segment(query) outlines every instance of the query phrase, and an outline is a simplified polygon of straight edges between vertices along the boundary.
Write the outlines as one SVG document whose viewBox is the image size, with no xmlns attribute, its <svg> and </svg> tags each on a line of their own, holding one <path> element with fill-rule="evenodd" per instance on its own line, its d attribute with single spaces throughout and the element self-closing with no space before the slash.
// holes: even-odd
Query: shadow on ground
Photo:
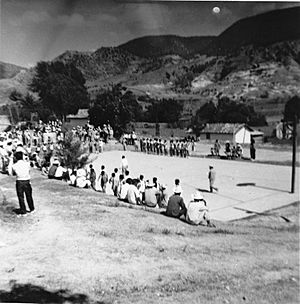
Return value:
<svg viewBox="0 0 300 304">
<path fill-rule="evenodd" d="M 87 295 L 81 294 L 73 294 L 66 290 L 50 291 L 40 286 L 29 284 L 18 284 L 14 282 L 11 286 L 11 291 L 0 290 L 0 302 L 35 303 L 74 303 L 83 304 L 92 302 Z M 97 304 L 104 304 L 104 302 L 97 302 Z"/>
<path fill-rule="evenodd" d="M 256 185 L 257 184 L 252 182 L 248 182 L 246 183 L 240 183 L 236 184 L 236 186 L 241 187 L 251 186 L 256 187 L 262 189 L 276 191 L 285 193 L 289 193 L 289 191 L 287 190 L 277 189 L 269 187 L 264 186 Z"/>
</svg>

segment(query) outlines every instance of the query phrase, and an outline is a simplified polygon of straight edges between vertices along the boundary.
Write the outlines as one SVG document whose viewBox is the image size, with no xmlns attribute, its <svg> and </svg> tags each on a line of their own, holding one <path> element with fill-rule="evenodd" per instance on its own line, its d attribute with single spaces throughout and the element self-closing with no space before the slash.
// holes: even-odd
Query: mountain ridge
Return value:
<svg viewBox="0 0 300 304">
<path fill-rule="evenodd" d="M 208 101 L 214 101 L 223 96 L 227 96 L 239 102 L 247 102 L 254 105 L 257 111 L 269 115 L 278 116 L 282 112 L 285 101 L 294 94 L 300 94 L 299 84 L 300 80 L 300 28 L 294 26 L 300 11 L 300 6 L 289 9 L 273 11 L 239 20 L 224 31 L 218 36 L 198 36 L 184 37 L 175 35 L 147 36 L 134 39 L 115 47 L 102 47 L 93 52 L 66 51 L 52 60 L 67 63 L 73 63 L 83 74 L 86 80 L 86 86 L 92 98 L 96 96 L 102 88 L 112 83 L 120 82 L 132 90 L 137 95 L 150 95 L 157 98 L 175 98 L 186 103 L 184 112 L 192 114 L 204 103 Z M 252 26 L 256 22 L 253 35 L 248 34 Z M 270 24 L 264 29 L 258 29 L 263 24 Z M 277 28 L 278 35 L 273 35 L 273 28 Z M 288 16 L 290 20 L 286 24 L 282 21 Z M 273 27 L 271 22 L 280 24 Z M 17 83 L 17 76 L 12 84 Z M 1 84 L 4 80 L 0 80 L 0 92 Z M 263 38 L 259 37 L 260 32 Z M 267 20 L 262 19 L 267 16 Z M 222 52 L 217 51 L 221 48 Z"/>
</svg>

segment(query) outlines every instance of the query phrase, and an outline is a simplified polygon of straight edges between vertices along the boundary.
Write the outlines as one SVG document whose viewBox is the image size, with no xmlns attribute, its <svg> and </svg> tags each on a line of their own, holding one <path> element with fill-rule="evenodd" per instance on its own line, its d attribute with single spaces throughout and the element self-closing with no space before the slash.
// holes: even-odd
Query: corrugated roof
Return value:
<svg viewBox="0 0 300 304">
<path fill-rule="evenodd" d="M 245 126 L 250 131 L 252 131 L 253 130 L 244 124 L 232 123 L 209 123 L 211 124 L 206 124 L 205 128 L 200 132 L 203 133 L 207 133 L 226 134 L 232 134 L 236 133 L 239 129 Z"/>
<path fill-rule="evenodd" d="M 11 125 L 9 118 L 7 115 L 0 115 L 0 131 L 4 131 L 7 127 Z"/>
<path fill-rule="evenodd" d="M 88 110 L 89 109 L 79 109 L 77 114 L 75 115 L 70 114 L 70 115 L 67 116 L 68 119 L 72 118 L 76 118 L 81 119 L 87 118 L 89 117 Z"/>
</svg>

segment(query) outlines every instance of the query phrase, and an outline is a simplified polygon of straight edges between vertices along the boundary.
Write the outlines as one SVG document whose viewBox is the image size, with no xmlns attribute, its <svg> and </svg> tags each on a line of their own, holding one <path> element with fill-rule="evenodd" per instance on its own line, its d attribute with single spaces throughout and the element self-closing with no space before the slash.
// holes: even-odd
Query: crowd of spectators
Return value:
<svg viewBox="0 0 300 304">
<path fill-rule="evenodd" d="M 62 130 L 62 123 L 59 121 L 53 121 L 46 124 L 40 123 L 33 128 L 24 129 L 19 128 L 6 132 L 0 133 L 0 172 L 5 173 L 12 174 L 16 152 L 22 152 L 23 159 L 29 162 L 31 167 L 41 170 L 41 173 L 51 179 L 61 180 L 66 182 L 71 186 L 81 188 L 90 188 L 96 191 L 106 193 L 109 187 L 115 197 L 124 202 L 135 205 L 143 205 L 152 208 L 161 208 L 165 209 L 165 215 L 178 218 L 183 217 L 191 224 L 205 223 L 210 225 L 209 213 L 204 198 L 199 199 L 202 193 L 196 193 L 193 200 L 194 205 L 183 203 L 182 192 L 179 179 L 175 179 L 175 184 L 170 197 L 168 196 L 167 185 L 159 183 L 157 176 L 147 180 L 141 173 L 138 177 L 131 176 L 128 162 L 125 156 L 122 156 L 120 167 L 115 169 L 109 176 L 104 165 L 101 166 L 101 170 L 97 172 L 92 164 L 86 165 L 83 162 L 76 167 L 71 168 L 66 166 L 59 152 L 62 148 L 61 144 L 65 135 Z M 141 150 L 143 152 L 185 157 L 189 156 L 188 147 L 192 143 L 185 140 L 170 140 L 169 143 L 165 140 L 157 139 L 148 139 L 144 138 L 140 140 Z M 110 126 L 105 126 L 101 129 L 88 126 L 82 127 L 76 127 L 72 128 L 73 136 L 78 138 L 81 142 L 89 148 L 89 152 L 102 152 L 95 143 L 102 141 L 103 145 L 112 135 Z M 198 204 L 198 215 L 189 209 L 190 205 L 195 209 L 196 201 Z"/>
</svg>

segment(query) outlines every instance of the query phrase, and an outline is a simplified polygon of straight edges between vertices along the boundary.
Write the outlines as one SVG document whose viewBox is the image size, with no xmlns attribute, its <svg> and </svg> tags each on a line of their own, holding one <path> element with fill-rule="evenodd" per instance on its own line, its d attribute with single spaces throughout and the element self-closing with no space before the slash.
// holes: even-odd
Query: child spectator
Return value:
<svg viewBox="0 0 300 304">
<path fill-rule="evenodd" d="M 92 189 L 95 190 L 96 190 L 96 173 L 94 169 L 92 164 L 91 163 L 89 167 L 90 167 L 89 177 L 91 184 Z"/>
<path fill-rule="evenodd" d="M 108 180 L 108 176 L 106 172 L 104 170 L 105 167 L 103 166 L 102 165 L 103 169 L 101 172 L 100 177 L 100 182 L 101 188 L 103 193 L 106 193 L 106 187 Z"/>
<path fill-rule="evenodd" d="M 114 196 L 117 196 L 118 190 L 118 180 L 114 172 L 111 175 L 110 180 L 109 178 L 109 182 L 111 185 Z"/>
<path fill-rule="evenodd" d="M 142 202 L 146 201 L 145 200 L 145 185 L 144 176 L 142 175 L 140 175 L 139 182 L 137 187 L 140 193 L 141 201 Z"/>
</svg>

